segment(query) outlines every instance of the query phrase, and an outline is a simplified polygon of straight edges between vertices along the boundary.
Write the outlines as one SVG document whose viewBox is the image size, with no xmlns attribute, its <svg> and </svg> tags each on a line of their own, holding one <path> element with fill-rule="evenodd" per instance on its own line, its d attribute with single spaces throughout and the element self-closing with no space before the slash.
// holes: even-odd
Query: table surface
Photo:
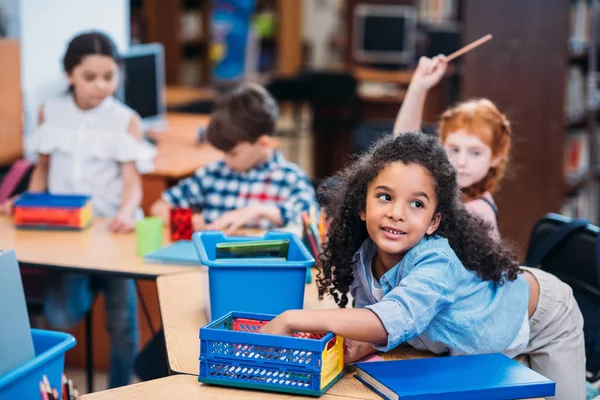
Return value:
<svg viewBox="0 0 600 400">
<path fill-rule="evenodd" d="M 201 100 L 213 100 L 217 97 L 218 93 L 212 89 L 204 87 L 183 86 L 169 85 L 166 88 L 166 103 L 168 107 L 179 106 Z"/>
<path fill-rule="evenodd" d="M 112 234 L 108 228 L 110 219 L 95 218 L 92 225 L 83 231 L 20 230 L 15 228 L 12 218 L 1 216 L 0 221 L 0 249 L 7 250 L 14 249 L 19 262 L 69 270 L 81 270 L 82 272 L 105 273 L 141 278 L 151 279 L 161 275 L 189 272 L 193 267 L 144 263 L 143 258 L 136 256 L 136 237 L 134 233 L 124 234 Z M 164 245 L 168 243 L 168 232 L 165 231 Z"/>
<path fill-rule="evenodd" d="M 101 400 L 124 399 L 139 400 L 186 399 L 209 399 L 213 400 L 228 399 L 236 400 L 253 399 L 310 399 L 310 397 L 259 391 L 241 390 L 233 388 L 222 387 L 200 384 L 197 380 L 197 376 L 187 375 L 176 375 L 168 377 L 95 393 L 82 396 L 83 400 Z M 361 397 L 351 396 L 344 396 L 327 394 L 319 398 L 325 400 L 341 400 Z M 362 397 L 367 399 L 382 399 L 378 397 Z"/>
</svg>

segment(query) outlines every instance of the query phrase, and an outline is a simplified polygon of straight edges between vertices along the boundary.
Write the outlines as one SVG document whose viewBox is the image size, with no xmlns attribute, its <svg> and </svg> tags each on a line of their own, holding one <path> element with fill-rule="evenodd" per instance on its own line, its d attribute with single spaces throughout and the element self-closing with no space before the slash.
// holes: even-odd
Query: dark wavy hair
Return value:
<svg viewBox="0 0 600 400">
<path fill-rule="evenodd" d="M 379 173 L 385 167 L 394 162 L 400 162 L 406 165 L 421 165 L 433 179 L 438 204 L 436 210 L 441 216 L 441 221 L 435 234 L 448 239 L 450 245 L 466 268 L 475 272 L 481 279 L 494 281 L 501 285 L 505 280 L 516 280 L 520 270 L 516 255 L 506 246 L 493 239 L 490 235 L 491 226 L 467 211 L 460 200 L 455 169 L 449 161 L 445 150 L 436 138 L 422 133 L 410 132 L 395 137 L 389 136 L 378 141 L 369 152 L 365 153 L 337 175 L 338 184 L 328 186 L 328 197 L 337 200 L 330 202 L 326 210 L 331 222 L 324 249 L 319 258 L 322 264 L 322 269 L 317 278 L 320 299 L 328 291 L 340 307 L 346 307 L 348 300 L 347 294 L 354 278 L 353 255 L 368 236 L 365 222 L 360 219 L 359 213 L 365 210 L 368 185 Z"/>
<path fill-rule="evenodd" d="M 110 57 L 120 66 L 122 61 L 116 46 L 111 38 L 103 32 L 95 31 L 91 31 L 80 34 L 71 39 L 67 47 L 63 60 L 63 69 L 67 74 L 71 74 L 75 68 L 79 65 L 86 56 L 93 55 L 101 55 Z M 72 94 L 74 90 L 74 87 L 71 85 L 68 90 Z"/>
</svg>

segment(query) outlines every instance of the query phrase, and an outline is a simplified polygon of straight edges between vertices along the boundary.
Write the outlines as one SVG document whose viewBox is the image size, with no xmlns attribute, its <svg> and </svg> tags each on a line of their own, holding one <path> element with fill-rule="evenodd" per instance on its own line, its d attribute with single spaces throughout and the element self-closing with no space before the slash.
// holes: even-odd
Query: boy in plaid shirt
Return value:
<svg viewBox="0 0 600 400">
<path fill-rule="evenodd" d="M 218 99 L 206 132 L 206 139 L 210 144 L 224 152 L 224 159 L 207 165 L 197 170 L 193 176 L 183 179 L 175 186 L 163 192 L 162 197 L 151 206 L 151 214 L 159 216 L 168 223 L 170 207 L 192 208 L 195 212 L 192 219 L 193 230 L 225 230 L 228 235 L 244 225 L 266 229 L 300 221 L 300 213 L 318 205 L 313 187 L 305 172 L 298 166 L 286 160 L 280 152 L 274 149 L 272 135 L 278 115 L 278 108 L 275 100 L 262 86 L 255 84 L 245 84 Z"/>
</svg>

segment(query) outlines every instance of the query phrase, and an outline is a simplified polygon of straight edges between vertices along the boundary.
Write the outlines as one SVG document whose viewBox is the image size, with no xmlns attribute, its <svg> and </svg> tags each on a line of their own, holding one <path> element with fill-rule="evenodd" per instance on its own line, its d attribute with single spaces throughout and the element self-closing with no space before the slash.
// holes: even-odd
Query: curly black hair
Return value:
<svg viewBox="0 0 600 400">
<path fill-rule="evenodd" d="M 408 132 L 395 137 L 391 136 L 380 139 L 374 146 L 337 175 L 337 184 L 328 186 L 328 198 L 337 200 L 329 202 L 326 211 L 331 219 L 331 223 L 324 249 L 319 258 L 322 264 L 322 271 L 316 276 L 320 299 L 328 291 L 340 307 L 346 307 L 348 300 L 347 294 L 354 277 L 354 272 L 352 260 L 354 254 L 368 236 L 365 222 L 360 219 L 359 213 L 365 210 L 368 185 L 379 173 L 385 167 L 394 162 L 401 162 L 406 165 L 421 165 L 433 179 L 438 203 L 436 211 L 441 214 L 441 221 L 435 234 L 448 239 L 450 245 L 466 268 L 475 272 L 481 279 L 494 281 L 501 285 L 505 280 L 515 280 L 520 272 L 516 256 L 511 249 L 490 237 L 491 226 L 478 217 L 469 213 L 461 202 L 455 170 L 448 158 L 445 150 L 436 138 L 419 132 Z"/>
</svg>

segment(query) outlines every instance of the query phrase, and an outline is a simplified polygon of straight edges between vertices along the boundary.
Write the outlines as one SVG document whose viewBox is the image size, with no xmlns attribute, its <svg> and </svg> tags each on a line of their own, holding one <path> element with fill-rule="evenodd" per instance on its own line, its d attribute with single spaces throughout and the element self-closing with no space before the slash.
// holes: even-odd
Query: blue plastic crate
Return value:
<svg viewBox="0 0 600 400">
<path fill-rule="evenodd" d="M 29 361 L 0 377 L 0 399 L 40 399 L 39 385 L 44 374 L 48 378 L 52 387 L 59 389 L 62 383 L 61 379 L 64 369 L 64 356 L 66 351 L 75 346 L 76 342 L 72 335 L 65 333 L 45 330 L 31 329 L 35 353 L 35 358 Z"/>
<path fill-rule="evenodd" d="M 192 238 L 199 256 L 201 264 L 209 267 L 209 279 L 211 311 L 212 320 L 215 320 L 232 311 L 241 311 L 271 314 L 277 314 L 290 309 L 303 309 L 303 303 L 307 269 L 315 264 L 315 260 L 300 239 L 292 233 L 272 231 L 267 233 L 262 237 L 229 237 L 218 231 L 195 232 Z M 228 263 L 226 259 L 216 259 L 216 244 L 226 242 L 235 242 L 288 239 L 289 243 L 287 261 L 262 263 L 260 261 L 236 262 Z"/>
<path fill-rule="evenodd" d="M 83 208 L 92 197 L 85 195 L 66 195 L 45 193 L 25 192 L 15 201 L 14 206 L 21 207 L 40 207 L 63 208 Z"/>
<path fill-rule="evenodd" d="M 212 384 L 318 396 L 326 392 L 343 374 L 343 338 L 330 333 L 323 335 L 311 335 L 300 333 L 295 337 L 259 334 L 260 327 L 275 317 L 274 315 L 238 312 L 232 312 L 200 329 L 200 350 L 199 381 Z"/>
</svg>

